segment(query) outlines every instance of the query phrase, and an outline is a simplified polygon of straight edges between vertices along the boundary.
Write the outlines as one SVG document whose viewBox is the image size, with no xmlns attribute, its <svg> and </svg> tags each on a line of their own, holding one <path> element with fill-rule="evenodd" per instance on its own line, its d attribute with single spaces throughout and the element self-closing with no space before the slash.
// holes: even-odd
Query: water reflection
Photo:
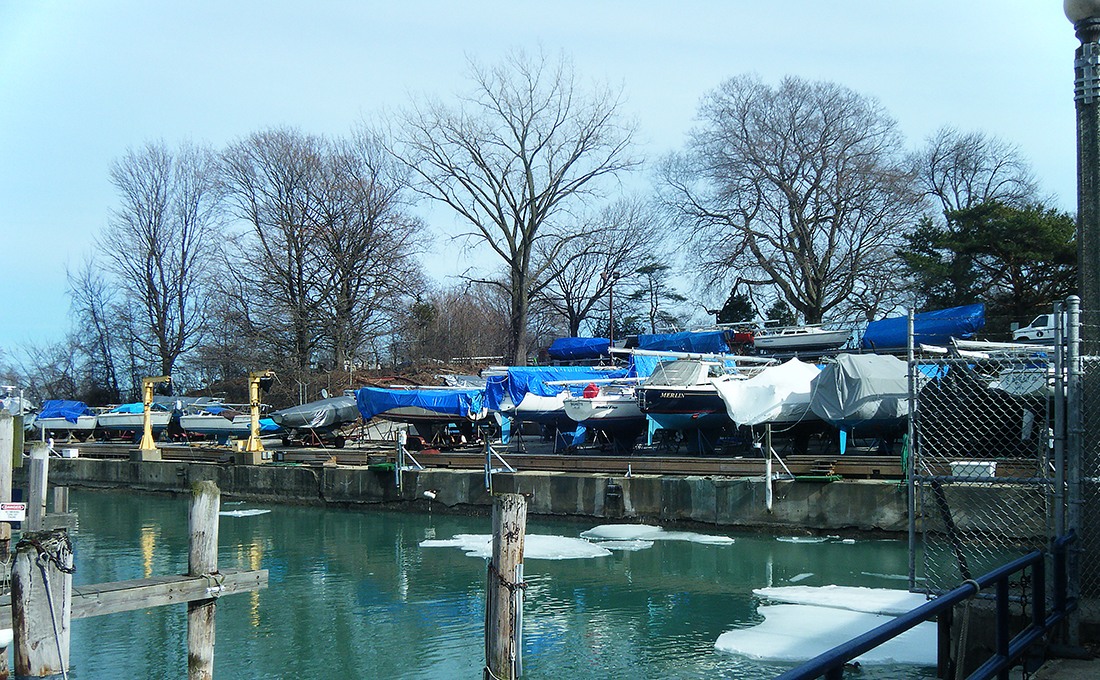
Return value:
<svg viewBox="0 0 1100 680">
<path fill-rule="evenodd" d="M 224 597 L 218 602 L 215 676 L 223 678 L 361 678 L 479 678 L 483 654 L 485 561 L 453 548 L 420 548 L 422 540 L 489 531 L 489 518 L 392 513 L 293 506 L 270 506 L 272 513 L 221 519 L 219 566 L 269 570 L 269 587 L 257 593 Z M 898 587 L 898 582 L 861 573 L 892 575 L 908 570 L 904 543 L 864 541 L 809 544 L 782 543 L 768 536 L 739 536 L 733 545 L 656 541 L 651 548 L 584 560 L 526 560 L 527 592 L 524 621 L 524 678 L 767 678 L 784 669 L 716 652 L 713 644 L 721 633 L 762 620 L 751 588 L 788 584 L 792 578 L 811 572 L 799 585 L 864 585 Z M 76 585 L 187 571 L 187 499 L 108 492 L 73 492 L 71 503 L 81 515 L 81 531 L 74 536 L 77 564 Z M 186 667 L 186 617 L 182 605 L 75 621 L 73 627 L 74 678 L 129 677 L 178 679 Z M 592 524 L 529 519 L 528 532 L 575 537 Z M 867 671 L 861 677 L 931 677 L 923 671 Z"/>
</svg>

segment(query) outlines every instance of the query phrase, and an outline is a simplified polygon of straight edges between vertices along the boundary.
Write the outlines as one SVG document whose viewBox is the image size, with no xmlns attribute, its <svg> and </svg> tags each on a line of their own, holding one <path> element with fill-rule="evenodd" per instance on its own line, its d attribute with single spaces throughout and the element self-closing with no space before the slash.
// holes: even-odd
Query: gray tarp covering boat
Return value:
<svg viewBox="0 0 1100 680">
<path fill-rule="evenodd" d="M 812 382 L 810 408 L 817 416 L 843 430 L 855 430 L 866 433 L 896 431 L 903 426 L 908 415 L 908 390 L 907 363 L 893 356 L 870 354 L 843 354 L 838 356 L 835 363 L 827 364 Z"/>
<path fill-rule="evenodd" d="M 299 429 L 330 430 L 343 424 L 355 422 L 360 416 L 354 393 L 320 400 L 274 412 L 269 416 L 275 423 L 284 428 Z"/>
</svg>

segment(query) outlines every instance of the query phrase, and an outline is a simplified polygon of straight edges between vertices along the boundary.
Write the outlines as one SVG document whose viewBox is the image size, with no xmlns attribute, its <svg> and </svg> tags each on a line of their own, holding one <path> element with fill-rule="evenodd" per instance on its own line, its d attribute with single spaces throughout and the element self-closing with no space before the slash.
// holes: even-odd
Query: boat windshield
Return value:
<svg viewBox="0 0 1100 680">
<path fill-rule="evenodd" d="M 648 384 L 675 386 L 692 386 L 700 383 L 702 377 L 707 376 L 708 363 L 694 360 L 677 360 L 669 362 L 660 362 L 647 381 Z"/>
</svg>

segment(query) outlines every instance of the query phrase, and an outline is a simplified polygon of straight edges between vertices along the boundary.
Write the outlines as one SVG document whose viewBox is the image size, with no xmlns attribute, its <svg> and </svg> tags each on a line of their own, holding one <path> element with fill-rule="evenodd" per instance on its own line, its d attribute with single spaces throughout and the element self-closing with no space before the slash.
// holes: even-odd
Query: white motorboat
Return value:
<svg viewBox="0 0 1100 680">
<path fill-rule="evenodd" d="M 219 404 L 214 406 L 180 414 L 180 426 L 186 433 L 219 437 L 246 436 L 250 435 L 251 417 L 247 405 L 229 406 Z"/>
<path fill-rule="evenodd" d="M 142 432 L 144 425 L 144 404 L 139 402 L 117 406 L 98 415 L 97 426 L 110 434 L 117 434 L 127 432 Z M 152 431 L 155 436 L 168 427 L 174 413 L 162 404 L 152 403 L 150 409 L 150 423 Z"/>
<path fill-rule="evenodd" d="M 582 395 L 571 395 L 564 398 L 563 406 L 568 417 L 587 427 L 605 430 L 632 429 L 641 429 L 645 424 L 645 415 L 638 405 L 634 385 L 612 384 L 597 385 L 593 384 L 586 387 Z"/>
<path fill-rule="evenodd" d="M 93 410 L 89 408 L 82 402 L 62 400 L 46 400 L 34 421 L 35 426 L 42 432 L 44 437 L 51 437 L 56 439 L 71 438 L 83 441 L 93 434 L 97 423 L 97 417 Z"/>
<path fill-rule="evenodd" d="M 834 349 L 846 345 L 851 339 L 851 330 L 844 329 L 838 330 L 826 330 L 818 326 L 801 326 L 762 331 L 754 336 L 753 341 L 755 348 L 771 351 L 804 351 Z"/>
</svg>

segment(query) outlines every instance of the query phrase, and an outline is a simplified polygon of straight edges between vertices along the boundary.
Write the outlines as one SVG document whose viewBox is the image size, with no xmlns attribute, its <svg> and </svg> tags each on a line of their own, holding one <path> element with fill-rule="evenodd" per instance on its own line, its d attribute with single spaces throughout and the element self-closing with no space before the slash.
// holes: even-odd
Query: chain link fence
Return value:
<svg viewBox="0 0 1100 680">
<path fill-rule="evenodd" d="M 1067 354 L 1069 391 L 1066 401 L 1068 410 L 1067 437 L 1068 499 L 1068 526 L 1077 530 L 1078 538 L 1074 559 L 1070 560 L 1071 586 L 1076 585 L 1083 615 L 1094 620 L 1100 614 L 1100 310 L 1081 310 L 1079 330 L 1069 330 L 1070 348 Z M 1068 320 L 1072 323 L 1075 316 L 1071 308 Z"/>
<path fill-rule="evenodd" d="M 1073 298 L 1065 305 L 1056 305 L 1055 319 L 1061 324 L 1050 345 L 1028 346 L 1006 343 L 958 343 L 936 355 L 916 347 L 910 359 L 910 455 L 908 466 L 911 495 L 911 589 L 938 595 L 1034 549 L 1049 550 L 1054 538 L 1073 528 L 1079 536 L 1069 560 L 1071 594 L 1077 594 L 1083 616 L 1094 620 L 1100 616 L 1100 310 L 1079 311 Z"/>
<path fill-rule="evenodd" d="M 914 376 L 911 400 L 913 455 L 914 526 L 922 549 L 914 553 L 914 574 L 923 580 L 914 584 L 916 589 L 936 593 L 946 592 L 961 582 L 983 574 L 1035 548 L 1047 548 L 1055 530 L 1053 419 L 1050 381 L 1053 365 L 1043 353 L 1004 348 L 997 351 L 953 350 L 949 355 L 915 358 L 910 368 Z"/>
</svg>

